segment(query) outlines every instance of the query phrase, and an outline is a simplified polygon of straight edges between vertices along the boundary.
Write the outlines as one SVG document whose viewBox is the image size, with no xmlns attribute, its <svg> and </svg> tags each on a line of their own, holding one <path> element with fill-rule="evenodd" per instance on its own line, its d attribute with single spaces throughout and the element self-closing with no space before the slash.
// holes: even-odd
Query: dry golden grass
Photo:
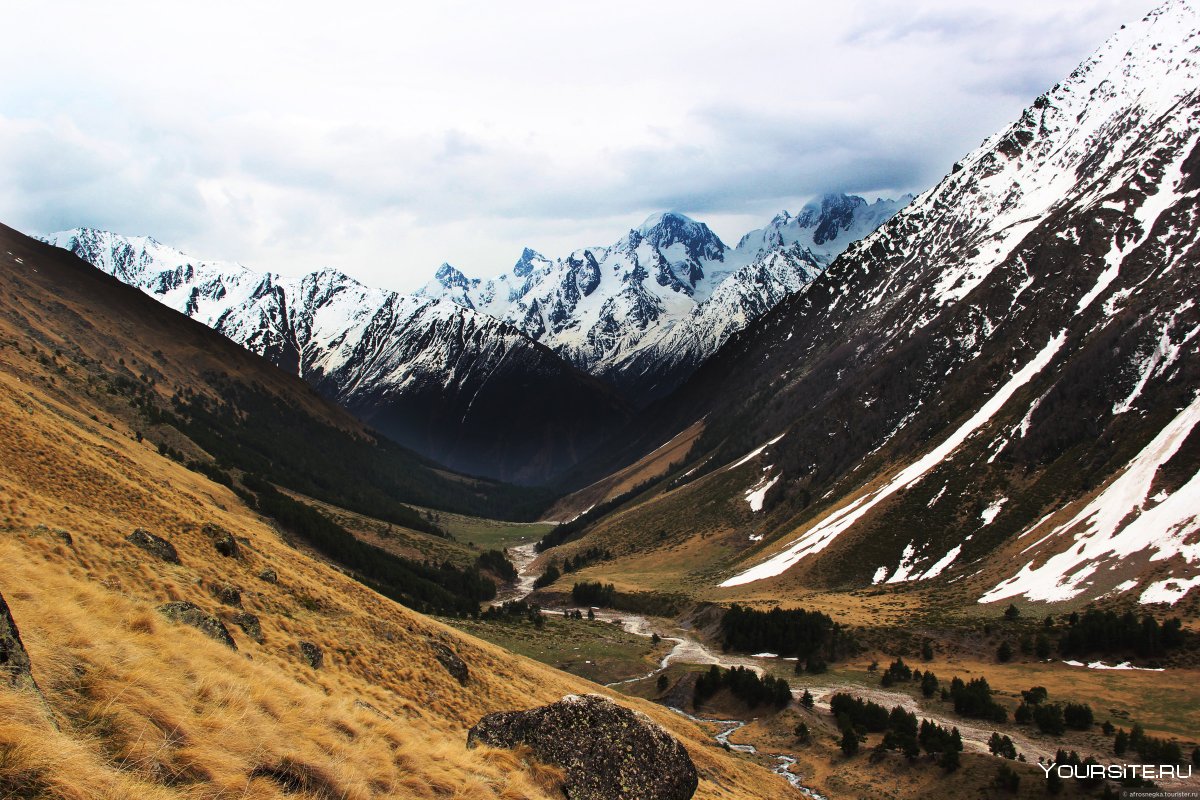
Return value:
<svg viewBox="0 0 1200 800">
<path fill-rule="evenodd" d="M 94 406 L 71 374 L 55 371 L 10 347 L 0 348 L 0 587 L 19 626 L 58 729 L 32 696 L 0 689 L 0 797 L 105 798 L 272 798 L 284 796 L 358 798 L 549 798 L 557 795 L 558 775 L 519 752 L 465 748 L 466 728 L 491 711 L 530 707 L 601 688 L 467 636 L 396 605 L 286 544 L 269 522 L 249 511 L 232 492 L 160 456 L 149 442 L 139 443 L 121 419 Z M 786 797 L 787 786 L 761 768 L 718 748 L 703 731 L 680 717 L 643 701 L 620 698 L 668 727 L 689 749 L 702 777 L 697 798 Z M 224 619 L 239 647 L 237 652 L 161 616 L 154 608 L 171 600 L 188 600 Z M 260 618 L 266 641 L 259 645 L 228 621 L 235 609 L 222 606 L 207 588 L 218 582 L 240 587 L 243 607 Z M 181 565 L 160 562 L 124 540 L 136 526 L 169 538 L 179 550 Z M 245 541 L 241 560 L 220 557 L 199 528 L 208 521 L 223 526 Z M 472 680 L 463 688 L 433 659 L 434 640 L 448 644 L 470 665 Z M 299 658 L 298 642 L 315 642 L 324 652 L 324 666 L 314 671 Z M 278 572 L 277 585 L 256 578 L 265 566 Z M 70 545 L 55 529 L 69 531 Z"/>
</svg>

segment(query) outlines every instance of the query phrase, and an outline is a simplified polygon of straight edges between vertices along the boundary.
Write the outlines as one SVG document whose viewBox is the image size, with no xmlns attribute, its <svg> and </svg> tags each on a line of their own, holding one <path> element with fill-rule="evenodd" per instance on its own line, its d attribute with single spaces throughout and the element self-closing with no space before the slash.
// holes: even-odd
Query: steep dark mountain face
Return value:
<svg viewBox="0 0 1200 800">
<path fill-rule="evenodd" d="M 1175 602 L 1199 582 L 1200 434 L 1200 311 L 1195 301 L 1200 255 L 1200 75 L 1196 60 L 1200 19 L 1190 3 L 1173 2 L 1123 30 L 1058 85 L 871 236 L 852 246 L 805 290 L 787 299 L 727 344 L 653 414 L 656 441 L 703 416 L 707 428 L 697 451 L 705 456 L 683 491 L 711 491 L 711 477 L 752 452 L 743 490 L 752 538 L 742 537 L 743 556 L 728 565 L 723 586 L 741 586 L 765 579 L 847 585 L 924 580 L 963 581 L 978 599 L 1058 601 L 1125 593 L 1141 602 Z"/>
<path fill-rule="evenodd" d="M 336 270 L 324 270 L 293 279 L 252 271 L 237 264 L 199 261 L 146 237 L 126 237 L 102 231 L 83 229 L 51 235 L 49 241 L 210 327 L 308 383 L 400 443 L 457 471 L 531 484 L 545 482 L 572 465 L 628 417 L 626 408 L 610 389 L 572 367 L 512 325 L 444 300 L 417 298 L 367 287 Z M 466 277 L 446 264 L 437 274 L 448 284 L 465 284 Z"/>
<path fill-rule="evenodd" d="M 149 441 L 162 445 L 160 452 L 209 470 L 245 470 L 279 485 L 355 511 L 409 525 L 423 524 L 407 503 L 490 516 L 531 519 L 550 499 L 540 492 L 454 474 L 372 431 L 339 406 L 318 395 L 304 382 L 204 325 L 168 307 L 67 252 L 0 225 L 0 323 L 21 334 L 10 343 L 15 347 L 36 348 L 61 369 L 62 383 L 83 384 L 92 403 L 119 405 Z M 63 403 L 74 404 L 64 387 Z"/>
<path fill-rule="evenodd" d="M 572 368 L 546 348 L 531 341 L 510 325 L 450 304 L 440 304 L 415 320 L 396 307 L 405 301 L 399 298 L 376 311 L 345 363 L 315 381 L 315 388 L 385 434 L 463 472 L 482 475 L 502 475 L 515 482 L 538 483 L 571 467 L 627 419 L 627 409 L 610 388 Z"/>
</svg>

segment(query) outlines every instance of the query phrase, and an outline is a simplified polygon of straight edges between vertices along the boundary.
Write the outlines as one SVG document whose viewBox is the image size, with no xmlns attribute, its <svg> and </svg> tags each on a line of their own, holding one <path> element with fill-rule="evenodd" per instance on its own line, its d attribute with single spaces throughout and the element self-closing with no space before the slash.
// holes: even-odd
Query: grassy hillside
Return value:
<svg viewBox="0 0 1200 800">
<path fill-rule="evenodd" d="M 341 408 L 319 397 L 300 379 L 287 374 L 201 324 L 187 318 L 69 254 L 0 225 L 0 314 L 11 333 L 6 339 L 63 377 L 77 381 L 89 404 L 103 406 L 180 460 L 217 461 L 221 467 L 252 471 L 296 491 L 396 523 L 421 528 L 425 522 L 408 507 L 414 504 L 491 517 L 534 520 L 552 498 L 546 492 L 453 474 L 374 433 Z M 48 382 L 48 390 L 66 398 L 65 392 Z"/>
<path fill-rule="evenodd" d="M 182 388 L 197 364 L 260 376 L 265 388 L 286 398 L 294 381 L 260 369 L 241 350 L 210 352 L 211 340 L 185 320 L 160 317 L 153 335 L 138 326 L 140 313 L 161 314 L 153 304 L 122 317 L 92 312 L 84 289 L 38 294 L 37 253 L 4 243 L 0 333 L 0 587 L 12 611 L 51 713 L 29 692 L 0 686 L 0 796 L 78 798 L 347 797 L 549 798 L 556 795 L 555 774 L 519 752 L 465 749 L 466 729 L 491 711 L 527 707 L 602 688 L 504 651 L 397 605 L 289 544 L 274 523 L 252 511 L 235 492 L 159 451 L 161 444 L 194 459 L 208 455 L 176 429 L 148 429 L 127 396 L 109 393 L 99 373 L 123 360 L 132 373 L 150 369 L 154 349 L 164 348 L 152 379 L 161 390 Z M 651 704 L 622 699 L 649 714 L 683 740 L 701 774 L 698 798 L 781 797 L 781 780 L 718 747 L 696 726 Z M 172 601 L 191 601 L 229 628 L 236 651 L 162 615 L 157 607 Z M 180 563 L 160 560 L 125 539 L 138 527 L 172 541 Z M 437 660 L 440 646 L 454 651 L 471 669 L 468 684 L 461 686 Z M 205 524 L 228 530 L 239 543 L 239 558 L 219 555 Z M 354 433 L 353 422 L 305 394 L 293 401 Z M 256 616 L 262 635 L 236 623 Z"/>
</svg>

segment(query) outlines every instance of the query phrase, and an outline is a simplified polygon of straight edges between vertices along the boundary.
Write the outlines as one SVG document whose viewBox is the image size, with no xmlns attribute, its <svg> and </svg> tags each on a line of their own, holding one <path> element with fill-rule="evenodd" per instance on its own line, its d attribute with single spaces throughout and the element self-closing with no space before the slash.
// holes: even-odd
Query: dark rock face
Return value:
<svg viewBox="0 0 1200 800">
<path fill-rule="evenodd" d="M 251 613 L 242 611 L 235 614 L 231 617 L 231 621 L 238 626 L 252 639 L 257 643 L 261 644 L 265 641 L 259 618 L 255 615 Z"/>
<path fill-rule="evenodd" d="M 230 532 L 219 526 L 211 523 L 206 523 L 202 528 L 202 532 L 210 537 L 217 552 L 226 557 L 236 558 L 240 557 L 240 549 L 237 541 Z"/>
<path fill-rule="evenodd" d="M 320 669 L 323 663 L 323 654 L 320 648 L 311 642 L 301 641 L 299 644 L 300 654 L 304 662 L 314 669 Z"/>
<path fill-rule="evenodd" d="M 550 705 L 526 711 L 502 712 L 488 715 L 468 732 L 468 747 L 479 744 L 506 748 L 527 745 L 539 759 L 563 769 L 567 775 L 563 790 L 571 800 L 689 800 L 698 786 L 697 772 L 685 748 L 667 732 L 644 715 L 622 707 L 599 695 L 570 696 Z"/>
<path fill-rule="evenodd" d="M 142 528 L 137 528 L 127 537 L 127 541 L 150 553 L 161 560 L 179 565 L 180 561 L 176 549 L 171 542 Z"/>
<path fill-rule="evenodd" d="M 276 584 L 278 580 L 276 571 L 270 568 L 264 568 L 258 575 L 259 579 L 272 584 Z"/>
<path fill-rule="evenodd" d="M 240 591 L 237 587 L 227 584 L 212 584 L 210 589 L 214 597 L 224 604 L 237 607 L 241 607 L 241 595 Z"/>
<path fill-rule="evenodd" d="M 18 629 L 4 598 L 0 595 L 0 683 L 16 689 L 37 689 L 31 670 L 30 661 L 20 637 Z"/>
<path fill-rule="evenodd" d="M 469 669 L 466 663 L 448 646 L 435 641 L 432 645 L 437 661 L 462 685 L 466 685 L 469 678 Z"/>
<path fill-rule="evenodd" d="M 209 637 L 237 651 L 236 644 L 228 630 L 220 620 L 189 601 L 176 601 L 159 606 L 158 611 L 172 621 L 189 625 L 196 628 Z"/>
<path fill-rule="evenodd" d="M 38 697 L 45 711 L 46 716 L 55 729 L 59 727 L 52 710 L 31 672 L 31 663 L 20 636 L 19 631 L 4 598 L 0 594 L 0 685 L 23 691 L 31 691 Z"/>
</svg>

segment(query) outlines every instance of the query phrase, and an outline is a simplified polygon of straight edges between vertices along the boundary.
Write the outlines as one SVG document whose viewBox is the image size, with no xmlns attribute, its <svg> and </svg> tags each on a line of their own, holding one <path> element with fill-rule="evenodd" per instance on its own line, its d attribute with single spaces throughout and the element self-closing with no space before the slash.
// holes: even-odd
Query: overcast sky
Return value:
<svg viewBox="0 0 1200 800">
<path fill-rule="evenodd" d="M 744 232 L 826 190 L 887 197 L 932 186 L 954 162 L 1061 78 L 1120 26 L 1155 6 L 1147 0 L 973 0 L 727 2 L 512 2 L 337 3 L 5 0 L 5 37 L 0 62 L 0 221 L 34 234 L 83 225 L 155 237 L 195 255 L 291 274 L 333 265 L 372 285 L 407 290 L 426 282 L 443 260 L 481 277 L 507 270 L 526 244 L 552 257 L 584 245 L 609 244 L 655 210 L 678 210 L 707 222 L 731 245 Z"/>
</svg>

